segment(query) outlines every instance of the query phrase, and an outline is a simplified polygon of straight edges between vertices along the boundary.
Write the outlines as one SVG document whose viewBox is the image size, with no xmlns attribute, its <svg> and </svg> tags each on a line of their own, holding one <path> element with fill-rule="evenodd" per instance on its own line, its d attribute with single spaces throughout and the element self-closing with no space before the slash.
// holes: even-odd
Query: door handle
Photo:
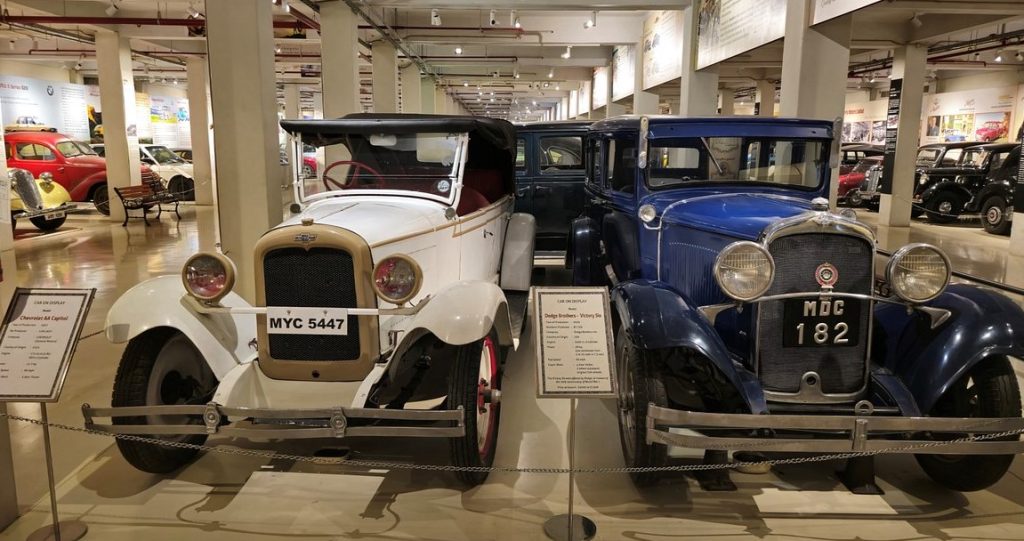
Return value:
<svg viewBox="0 0 1024 541">
<path fill-rule="evenodd" d="M 58 173 L 59 172 L 63 172 L 65 171 L 65 167 L 63 166 L 61 166 L 57 168 Z"/>
<path fill-rule="evenodd" d="M 598 198 L 590 198 L 588 203 L 595 205 L 599 205 L 603 203 L 603 200 L 602 200 Z"/>
<path fill-rule="evenodd" d="M 541 186 L 535 186 L 534 189 L 534 193 L 537 194 L 546 194 L 551 192 L 552 188 L 551 187 Z"/>
</svg>

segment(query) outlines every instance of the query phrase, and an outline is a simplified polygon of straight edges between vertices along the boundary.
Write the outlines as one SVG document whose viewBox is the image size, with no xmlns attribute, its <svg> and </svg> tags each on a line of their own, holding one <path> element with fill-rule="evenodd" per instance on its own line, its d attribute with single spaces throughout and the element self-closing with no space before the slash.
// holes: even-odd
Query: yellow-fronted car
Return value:
<svg viewBox="0 0 1024 541">
<path fill-rule="evenodd" d="M 39 179 L 35 179 L 29 171 L 17 168 L 9 168 L 8 172 L 11 188 L 11 200 L 10 205 L 13 225 L 20 218 L 27 218 L 39 229 L 45 231 L 55 230 L 65 223 L 67 213 L 75 211 L 76 207 L 72 204 L 70 195 L 64 187 L 53 181 L 52 176 L 45 172 Z"/>
</svg>

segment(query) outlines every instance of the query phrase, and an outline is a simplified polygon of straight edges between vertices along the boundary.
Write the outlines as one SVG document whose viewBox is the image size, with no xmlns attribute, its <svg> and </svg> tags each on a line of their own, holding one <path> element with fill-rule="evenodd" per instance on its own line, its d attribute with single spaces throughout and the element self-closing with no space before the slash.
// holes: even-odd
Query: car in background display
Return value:
<svg viewBox="0 0 1024 541">
<path fill-rule="evenodd" d="M 1008 235 L 1011 231 L 1015 187 L 1018 182 L 1020 167 L 1020 144 L 1015 144 L 1013 149 L 1000 160 L 994 157 L 990 166 L 986 184 L 980 190 L 976 198 L 978 211 L 981 215 L 983 228 L 990 233 L 1000 235 Z"/>
<path fill-rule="evenodd" d="M 32 116 L 19 116 L 14 123 L 6 125 L 4 127 L 5 132 L 30 131 L 57 132 L 56 128 L 38 121 L 36 117 Z"/>
<path fill-rule="evenodd" d="M 177 147 L 171 149 L 174 153 L 187 162 L 192 163 L 192 148 Z"/>
<path fill-rule="evenodd" d="M 170 193 L 178 194 L 184 201 L 194 201 L 194 174 L 192 164 L 181 157 L 163 145 L 145 144 L 139 144 L 140 160 L 158 175 L 163 181 Z M 105 144 L 93 144 L 92 148 L 101 156 L 105 155 Z"/>
<path fill-rule="evenodd" d="M 871 181 L 869 174 L 875 168 L 881 169 L 883 156 L 872 156 L 863 158 L 851 169 L 845 173 L 841 172 L 838 178 L 838 186 L 837 195 L 839 205 L 854 207 L 870 206 L 878 201 L 877 185 L 870 185 Z"/>
<path fill-rule="evenodd" d="M 537 223 L 536 249 L 538 257 L 552 256 L 563 259 L 571 221 L 580 215 L 583 209 L 585 173 L 583 143 L 590 121 L 563 121 L 525 124 L 517 127 L 516 181 L 517 185 L 516 211 L 529 213 L 535 216 Z"/>
<path fill-rule="evenodd" d="M 28 170 L 10 167 L 7 172 L 11 187 L 10 205 L 12 224 L 12 229 L 16 229 L 17 219 L 26 218 L 38 229 L 44 231 L 56 230 L 65 223 L 67 213 L 75 211 L 76 207 L 71 202 L 70 194 L 59 184 L 55 183 L 49 173 L 44 173 L 38 180 Z"/>
<path fill-rule="evenodd" d="M 725 450 L 832 453 L 871 451 L 914 453 L 925 472 L 942 486 L 961 491 L 978 490 L 999 481 L 1024 445 L 1017 436 L 933 446 L 945 440 L 1024 429 L 1019 389 L 1009 357 L 1024 354 L 1024 312 L 1013 301 L 987 289 L 950 283 L 950 262 L 938 248 L 918 242 L 901 247 L 889 260 L 882 283 L 876 283 L 876 236 L 852 211 L 831 212 L 827 200 L 831 168 L 839 165 L 833 123 L 796 119 L 640 117 L 632 116 L 597 121 L 588 134 L 588 196 L 584 216 L 574 221 L 570 259 L 574 284 L 611 286 L 621 442 L 627 467 L 665 466 L 668 445 L 706 450 L 711 461 L 724 459 Z M 632 473 L 637 484 L 654 483 L 663 473 Z M 854 466 L 844 478 L 852 486 L 861 477 Z"/>
<path fill-rule="evenodd" d="M 842 144 L 841 151 L 841 156 L 840 175 L 846 174 L 866 158 L 873 157 L 881 157 L 884 153 L 884 147 L 881 145 L 876 145 L 857 143 Z"/>
<path fill-rule="evenodd" d="M 80 202 L 93 202 L 97 210 L 106 215 L 110 213 L 108 196 L 106 162 L 90 147 L 58 133 L 25 131 L 9 133 L 4 136 L 8 166 L 27 170 L 38 179 L 45 173 L 50 174 L 52 179 L 68 191 L 73 201 Z M 141 175 L 145 179 L 159 178 L 143 163 Z"/>
<path fill-rule="evenodd" d="M 1008 126 L 1005 122 L 999 121 L 987 121 L 984 125 L 976 130 L 976 136 L 979 141 L 984 142 L 988 142 L 995 141 L 1007 135 L 1008 133 Z"/>
<path fill-rule="evenodd" d="M 932 167 L 921 171 L 916 180 L 914 195 L 914 205 L 924 209 L 929 221 L 937 223 L 949 223 L 955 221 L 961 214 L 977 212 L 980 202 L 976 195 L 985 184 L 991 168 L 1003 162 L 1011 151 L 1020 145 L 1011 143 L 996 143 L 963 148 L 955 165 L 949 166 Z"/>
<path fill-rule="evenodd" d="M 468 467 L 490 467 L 495 456 L 504 355 L 514 344 L 514 326 L 509 305 L 524 308 L 532 270 L 535 221 L 529 214 L 513 213 L 515 130 L 507 121 L 479 117 L 353 114 L 336 120 L 285 120 L 281 126 L 299 141 L 322 146 L 331 161 L 315 191 L 296 183 L 301 212 L 263 235 L 250 256 L 254 259 L 255 302 L 251 304 L 233 290 L 235 265 L 220 253 L 199 253 L 188 259 L 180 275 L 146 280 L 117 299 L 106 318 L 107 337 L 114 343 L 128 342 L 114 385 L 112 409 L 85 408 L 86 426 L 116 432 L 163 434 L 168 440 L 202 444 L 208 434 L 262 437 L 272 428 L 274 439 L 359 436 L 448 437 L 452 464 Z M 194 458 L 197 451 L 117 440 L 123 456 L 138 469 L 156 473 L 173 471 Z M 482 483 L 486 472 L 461 471 L 456 475 L 469 485 Z M 113 417 L 112 426 L 93 423 L 95 417 Z"/>
</svg>

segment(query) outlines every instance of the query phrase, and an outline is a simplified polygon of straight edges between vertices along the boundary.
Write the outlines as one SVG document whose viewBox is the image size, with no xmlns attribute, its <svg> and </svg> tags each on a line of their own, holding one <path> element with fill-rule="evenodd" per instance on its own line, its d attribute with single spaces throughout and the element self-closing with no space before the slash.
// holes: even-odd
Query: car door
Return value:
<svg viewBox="0 0 1024 541">
<path fill-rule="evenodd" d="M 609 265 L 612 273 L 618 282 L 638 277 L 640 268 L 636 220 L 637 174 L 637 134 L 632 132 L 621 132 L 606 136 L 602 142 L 602 164 L 606 185 L 596 205 L 601 210 L 601 237 L 604 242 Z"/>
<path fill-rule="evenodd" d="M 532 162 L 530 153 L 532 134 L 520 132 L 517 138 L 517 149 L 515 166 L 516 184 L 516 193 L 515 212 L 534 214 L 532 194 L 533 182 Z"/>
<path fill-rule="evenodd" d="M 563 132 L 543 132 L 535 134 L 532 141 L 535 171 L 532 172 L 532 208 L 537 221 L 537 251 L 560 251 L 565 249 L 570 225 L 573 219 L 581 215 L 585 199 L 584 186 L 586 178 L 583 133 Z"/>
<path fill-rule="evenodd" d="M 66 168 L 61 158 L 51 146 L 40 142 L 24 141 L 15 141 L 14 146 L 14 154 L 17 160 L 21 162 L 20 166 L 32 172 L 34 176 L 38 178 L 44 173 L 50 173 L 55 181 L 63 185 L 67 184 Z"/>
</svg>

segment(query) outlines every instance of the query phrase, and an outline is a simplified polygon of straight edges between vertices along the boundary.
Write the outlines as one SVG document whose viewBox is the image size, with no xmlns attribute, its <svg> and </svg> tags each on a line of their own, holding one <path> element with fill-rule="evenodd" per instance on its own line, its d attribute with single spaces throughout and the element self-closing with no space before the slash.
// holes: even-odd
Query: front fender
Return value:
<svg viewBox="0 0 1024 541">
<path fill-rule="evenodd" d="M 601 239 L 596 221 L 589 217 L 580 217 L 572 220 L 566 256 L 566 267 L 572 269 L 572 284 L 577 286 L 600 285 L 605 283 L 601 261 Z"/>
<path fill-rule="evenodd" d="M 981 360 L 992 355 L 1024 356 L 1024 311 L 1008 298 L 991 290 L 967 285 L 955 284 L 928 306 L 950 310 L 952 317 L 934 329 L 930 329 L 930 317 L 918 311 L 908 314 L 905 308 L 898 305 L 884 304 L 875 309 L 876 330 L 880 335 L 875 342 L 875 357 L 900 377 L 915 398 L 921 411 L 928 412 L 949 387 Z"/>
<path fill-rule="evenodd" d="M 499 343 L 504 346 L 513 346 L 513 337 L 509 312 L 505 295 L 498 286 L 490 282 L 470 281 L 462 281 L 451 284 L 435 293 L 417 313 L 411 317 L 410 321 L 402 326 L 408 329 L 406 340 L 425 331 L 434 335 L 443 342 L 453 345 L 464 345 L 483 339 L 493 328 L 497 331 Z"/>
<path fill-rule="evenodd" d="M 965 204 L 972 199 L 972 193 L 961 185 L 953 181 L 944 180 L 935 183 L 925 189 L 921 195 L 922 200 L 926 202 L 937 194 L 941 192 L 951 191 L 957 194 L 962 199 Z"/>
<path fill-rule="evenodd" d="M 93 188 L 98 184 L 106 184 L 106 171 L 98 171 L 73 184 L 70 190 L 70 194 L 73 200 L 81 202 L 86 201 Z"/>
<path fill-rule="evenodd" d="M 187 336 L 201 353 L 218 379 L 223 379 L 232 368 L 255 357 L 255 350 L 248 345 L 256 338 L 256 319 L 254 315 L 208 314 L 197 314 L 182 300 L 186 293 L 180 277 L 171 275 L 150 279 L 135 286 L 123 294 L 113 305 L 107 315 L 105 326 L 106 337 L 113 343 L 124 343 L 152 329 L 163 327 L 174 328 Z M 248 303 L 235 293 L 230 293 L 220 301 L 222 305 L 233 308 L 248 307 Z"/>
<path fill-rule="evenodd" d="M 649 350 L 676 348 L 688 348 L 696 351 L 711 361 L 715 366 L 732 384 L 743 398 L 752 414 L 767 411 L 764 393 L 752 374 L 737 367 L 720 337 L 711 324 L 695 306 L 665 283 L 646 280 L 634 280 L 617 284 L 611 291 L 612 303 L 623 329 L 637 346 Z"/>
<path fill-rule="evenodd" d="M 42 200 L 45 208 L 56 208 L 71 201 L 71 197 L 68 191 L 62 186 L 55 182 L 42 182 L 37 179 L 37 183 Z"/>
</svg>

